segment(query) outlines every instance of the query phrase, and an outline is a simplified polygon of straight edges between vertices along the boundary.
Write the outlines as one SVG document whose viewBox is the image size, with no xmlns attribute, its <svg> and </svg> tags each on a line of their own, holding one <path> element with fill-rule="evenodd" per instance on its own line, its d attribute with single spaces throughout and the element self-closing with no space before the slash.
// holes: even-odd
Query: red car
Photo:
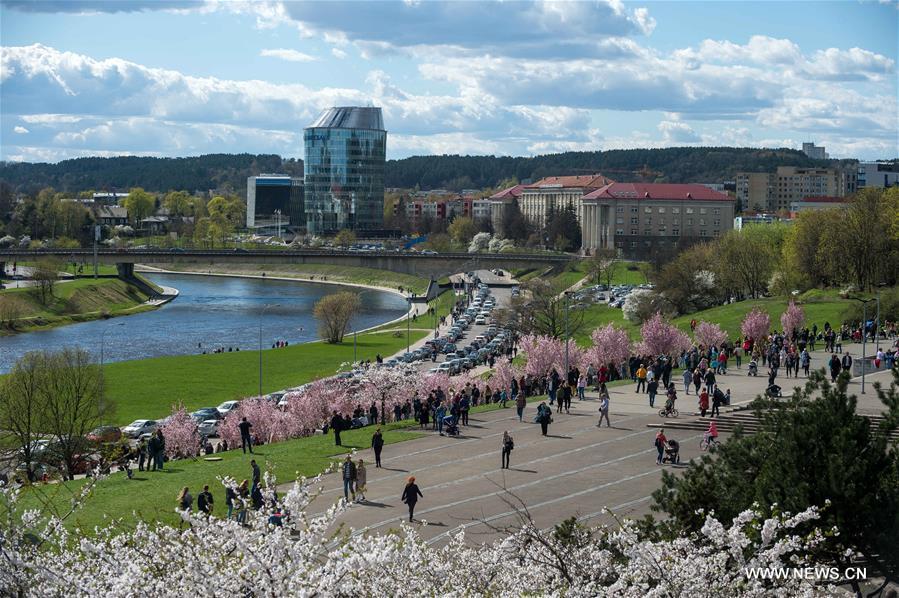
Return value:
<svg viewBox="0 0 899 598">
<path fill-rule="evenodd" d="M 88 433 L 86 437 L 90 442 L 100 444 L 105 443 L 116 442 L 120 440 L 122 436 L 122 432 L 118 427 L 112 426 L 100 426 Z"/>
</svg>

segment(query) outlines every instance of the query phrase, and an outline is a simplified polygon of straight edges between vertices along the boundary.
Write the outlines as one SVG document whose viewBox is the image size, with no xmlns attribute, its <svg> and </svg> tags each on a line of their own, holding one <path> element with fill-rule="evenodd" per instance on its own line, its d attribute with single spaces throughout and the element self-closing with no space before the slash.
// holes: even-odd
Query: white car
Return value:
<svg viewBox="0 0 899 598">
<path fill-rule="evenodd" d="M 217 409 L 222 416 L 223 417 L 227 415 L 232 411 L 239 405 L 239 401 L 235 400 L 226 401 L 217 406 Z"/>
<path fill-rule="evenodd" d="M 209 419 L 201 422 L 198 426 L 198 432 L 203 436 L 210 437 L 214 437 L 218 436 L 218 432 L 219 426 L 222 420 L 213 419 Z"/>
<path fill-rule="evenodd" d="M 476 318 L 475 323 L 479 325 L 485 325 L 486 323 L 486 318 L 482 315 L 480 315 Z"/>
<path fill-rule="evenodd" d="M 122 429 L 123 434 L 131 438 L 138 438 L 144 434 L 151 434 L 155 432 L 158 426 L 157 421 L 140 419 L 141 420 L 136 420 Z"/>
</svg>

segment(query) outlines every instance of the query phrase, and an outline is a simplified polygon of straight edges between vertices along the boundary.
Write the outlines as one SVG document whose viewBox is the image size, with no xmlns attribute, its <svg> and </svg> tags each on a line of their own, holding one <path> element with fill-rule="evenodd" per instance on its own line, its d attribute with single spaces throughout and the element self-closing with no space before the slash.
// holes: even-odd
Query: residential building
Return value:
<svg viewBox="0 0 899 598">
<path fill-rule="evenodd" d="M 543 178 L 535 183 L 523 186 L 519 199 L 519 205 L 522 213 L 527 220 L 539 227 L 545 226 L 547 222 L 547 214 L 551 212 L 558 212 L 570 206 L 575 208 L 577 213 L 580 200 L 588 193 L 614 182 L 610 179 L 600 174 L 573 176 L 555 176 Z"/>
<path fill-rule="evenodd" d="M 436 220 L 452 220 L 457 217 L 469 217 L 475 220 L 490 220 L 492 215 L 492 203 L 488 200 L 477 200 L 470 198 L 457 198 L 429 201 L 411 201 L 405 202 L 405 213 L 407 218 L 413 221 L 417 221 L 422 218 L 428 218 Z"/>
<path fill-rule="evenodd" d="M 514 201 L 519 201 L 520 208 L 520 198 L 526 184 L 519 184 L 500 191 L 494 194 L 487 199 L 490 205 L 491 211 L 491 219 L 492 227 L 496 234 L 502 236 L 506 234 L 502 229 L 506 211 L 511 206 Z"/>
<path fill-rule="evenodd" d="M 740 204 L 743 210 L 762 210 L 766 209 L 774 196 L 774 190 L 776 186 L 775 174 L 771 173 L 738 173 L 736 177 L 736 197 Z"/>
<path fill-rule="evenodd" d="M 248 229 L 253 229 L 257 232 L 274 232 L 280 222 L 284 230 L 301 228 L 305 227 L 304 192 L 303 179 L 283 174 L 262 174 L 253 176 L 247 178 L 247 199 L 246 222 Z"/>
<path fill-rule="evenodd" d="M 829 159 L 829 154 L 826 153 L 824 146 L 816 146 L 814 142 L 804 142 L 802 145 L 802 152 L 806 154 L 809 158 L 821 160 Z"/>
<path fill-rule="evenodd" d="M 884 188 L 899 185 L 899 162 L 863 162 L 858 164 L 857 171 L 857 188 L 872 187 Z"/>
<path fill-rule="evenodd" d="M 582 233 L 582 248 L 588 252 L 598 249 L 615 249 L 627 257 L 638 258 L 671 251 L 700 240 L 715 238 L 734 227 L 734 198 L 699 184 L 611 183 L 582 196 L 579 213 Z"/>
<path fill-rule="evenodd" d="M 305 159 L 305 210 L 307 231 L 314 234 L 333 232 L 344 228 L 360 231 L 381 229 L 383 225 L 384 179 L 387 132 L 384 127 L 381 107 L 335 107 L 326 110 L 308 127 L 304 129 Z"/>
<path fill-rule="evenodd" d="M 127 211 L 124 207 L 101 204 L 95 204 L 90 206 L 97 224 L 112 226 L 124 225 L 128 224 L 128 215 Z"/>
<path fill-rule="evenodd" d="M 844 197 L 805 197 L 798 201 L 792 202 L 790 206 L 790 211 L 796 213 L 802 211 L 830 209 L 845 207 L 849 204 L 848 199 Z"/>
</svg>

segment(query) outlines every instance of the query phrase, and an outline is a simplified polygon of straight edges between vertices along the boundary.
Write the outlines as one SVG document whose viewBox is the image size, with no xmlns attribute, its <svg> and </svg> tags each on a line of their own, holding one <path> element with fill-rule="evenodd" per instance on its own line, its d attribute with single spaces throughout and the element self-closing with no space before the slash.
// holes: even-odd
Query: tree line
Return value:
<svg viewBox="0 0 899 598">
<path fill-rule="evenodd" d="M 470 188 L 495 188 L 505 182 L 536 180 L 545 176 L 601 172 L 614 180 L 682 183 L 689 182 L 718 182 L 734 179 L 736 173 L 743 171 L 771 172 L 778 166 L 830 166 L 838 162 L 833 160 L 812 160 L 798 150 L 718 147 L 681 147 L 677 148 L 568 152 L 530 157 L 441 155 L 419 156 L 386 161 L 385 184 L 388 188 L 425 189 L 445 188 L 454 191 Z M 247 177 L 265 172 L 278 172 L 296 176 L 303 175 L 303 161 L 269 154 L 210 154 L 201 156 L 170 158 L 125 156 L 108 158 L 92 157 L 65 160 L 58 163 L 3 163 L 0 179 L 16 193 L 37 193 L 41 188 L 50 187 L 69 193 L 90 189 L 117 190 L 139 187 L 158 192 L 170 189 L 183 189 L 191 191 L 216 189 L 226 194 L 245 190 Z"/>
</svg>

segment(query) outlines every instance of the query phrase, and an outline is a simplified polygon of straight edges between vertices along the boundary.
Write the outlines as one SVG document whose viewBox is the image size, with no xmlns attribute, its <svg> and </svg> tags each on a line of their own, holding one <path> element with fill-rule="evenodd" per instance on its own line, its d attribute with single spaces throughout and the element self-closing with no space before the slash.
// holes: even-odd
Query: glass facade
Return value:
<svg viewBox="0 0 899 598">
<path fill-rule="evenodd" d="M 383 128 L 380 108 L 361 108 L 352 107 L 327 109 L 313 125 L 304 130 L 305 158 L 304 168 L 305 184 L 305 210 L 307 231 L 312 234 L 333 232 L 341 229 L 364 230 L 380 229 L 383 225 L 384 175 L 386 152 L 386 132 Z"/>
<path fill-rule="evenodd" d="M 259 228 L 275 226 L 279 220 L 276 211 L 280 211 L 280 221 L 283 227 L 289 227 L 300 228 L 305 226 L 305 221 L 303 180 L 285 175 L 263 175 L 255 177 L 249 177 L 247 184 L 247 228 Z"/>
</svg>

